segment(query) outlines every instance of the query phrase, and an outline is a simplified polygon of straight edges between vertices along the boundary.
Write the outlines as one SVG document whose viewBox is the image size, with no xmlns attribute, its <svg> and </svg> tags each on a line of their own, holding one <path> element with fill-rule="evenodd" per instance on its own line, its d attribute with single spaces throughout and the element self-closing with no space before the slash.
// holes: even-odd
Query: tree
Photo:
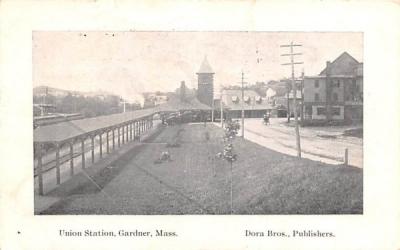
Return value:
<svg viewBox="0 0 400 250">
<path fill-rule="evenodd" d="M 223 152 L 218 154 L 219 156 L 230 163 L 230 173 L 231 177 L 230 184 L 230 197 L 231 215 L 233 212 L 233 162 L 237 160 L 237 155 L 234 151 L 233 141 L 235 139 L 239 129 L 240 129 L 240 124 L 236 121 L 228 121 L 225 126 L 225 133 L 223 137 L 224 147 Z"/>
</svg>

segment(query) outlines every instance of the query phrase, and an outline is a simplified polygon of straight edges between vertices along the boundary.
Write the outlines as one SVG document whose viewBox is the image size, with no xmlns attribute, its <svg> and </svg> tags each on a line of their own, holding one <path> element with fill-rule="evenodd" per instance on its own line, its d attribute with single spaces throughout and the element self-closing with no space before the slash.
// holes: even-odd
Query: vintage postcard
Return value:
<svg viewBox="0 0 400 250">
<path fill-rule="evenodd" d="M 33 32 L 33 109 L 35 214 L 130 214 L 134 215 L 203 214 L 363 214 L 363 34 L 359 32 L 195 32 L 159 31 L 105 32 L 98 31 L 60 32 Z"/>
<path fill-rule="evenodd" d="M 133 249 L 396 249 L 400 247 L 396 234 L 400 233 L 398 191 L 394 184 L 399 182 L 398 154 L 399 117 L 393 113 L 400 103 L 393 98 L 398 92 L 398 66 L 399 36 L 394 24 L 400 20 L 399 5 L 388 1 L 384 4 L 361 2 L 292 3 L 295 8 L 302 10 L 298 26 L 291 24 L 298 20 L 294 15 L 279 24 L 286 5 L 273 2 L 208 2 L 178 3 L 110 1 L 46 3 L 40 7 L 32 2 L 1 2 L 1 27 L 1 109 L 4 115 L 0 133 L 4 146 L 1 166 L 14 169 L 2 177 L 4 188 L 0 217 L 6 221 L 0 229 L 0 249 L 108 249 L 117 247 Z M 202 15 L 205 23 L 199 26 L 194 14 Z M 27 16 L 16 16 L 16 8 L 21 8 Z M 231 23 L 226 25 L 220 17 L 230 17 Z M 55 17 L 52 23 L 45 13 Z M 71 18 L 72 13 L 78 13 L 77 19 Z M 336 22 L 324 18 L 335 17 Z"/>
</svg>

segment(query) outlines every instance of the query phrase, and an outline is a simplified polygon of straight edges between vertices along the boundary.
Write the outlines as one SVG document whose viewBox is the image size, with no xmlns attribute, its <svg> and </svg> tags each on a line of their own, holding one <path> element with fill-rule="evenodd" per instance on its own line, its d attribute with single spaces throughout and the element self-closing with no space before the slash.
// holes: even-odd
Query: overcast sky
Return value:
<svg viewBox="0 0 400 250">
<path fill-rule="evenodd" d="M 172 91 L 180 86 L 180 81 L 184 80 L 189 88 L 197 87 L 197 79 L 196 74 L 205 55 L 215 73 L 215 88 L 217 93 L 222 85 L 239 84 L 242 69 L 248 82 L 276 80 L 290 76 L 290 66 L 281 66 L 281 63 L 289 62 L 289 58 L 280 57 L 280 53 L 289 53 L 288 49 L 280 48 L 280 44 L 287 44 L 292 42 L 304 45 L 296 48 L 294 52 L 300 52 L 304 55 L 296 57 L 296 61 L 303 61 L 304 65 L 296 65 L 296 75 L 300 75 L 303 67 L 306 75 L 314 75 L 319 73 L 325 66 L 327 60 L 332 61 L 345 51 L 361 62 L 363 58 L 363 40 L 362 33 L 336 33 L 252 32 L 33 32 L 33 87 L 43 85 L 71 90 L 84 91 L 94 91 L 101 90 L 120 95 L 129 100 L 135 100 L 144 91 Z"/>
</svg>

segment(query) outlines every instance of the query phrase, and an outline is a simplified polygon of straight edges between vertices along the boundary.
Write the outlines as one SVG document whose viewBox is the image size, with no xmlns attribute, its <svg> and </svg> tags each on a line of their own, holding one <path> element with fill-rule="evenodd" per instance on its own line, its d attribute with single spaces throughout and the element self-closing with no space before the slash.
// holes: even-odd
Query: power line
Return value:
<svg viewBox="0 0 400 250">
<path fill-rule="evenodd" d="M 300 159 L 301 157 L 301 146 L 300 141 L 299 126 L 298 122 L 297 105 L 297 86 L 294 74 L 294 65 L 301 64 L 303 64 L 303 62 L 295 62 L 294 60 L 294 56 L 298 55 L 302 55 L 302 53 L 294 53 L 293 48 L 296 47 L 300 47 L 303 45 L 291 43 L 288 45 L 280 45 L 280 47 L 289 48 L 290 48 L 290 53 L 282 54 L 280 55 L 283 56 L 289 56 L 290 58 L 290 63 L 285 63 L 281 65 L 291 65 L 291 75 L 293 94 L 293 98 L 295 122 L 296 141 L 297 151 L 297 155 Z M 288 112 L 289 110 L 289 104 L 290 106 L 289 99 L 289 91 L 288 94 Z M 290 111 L 287 116 L 290 117 Z"/>
</svg>

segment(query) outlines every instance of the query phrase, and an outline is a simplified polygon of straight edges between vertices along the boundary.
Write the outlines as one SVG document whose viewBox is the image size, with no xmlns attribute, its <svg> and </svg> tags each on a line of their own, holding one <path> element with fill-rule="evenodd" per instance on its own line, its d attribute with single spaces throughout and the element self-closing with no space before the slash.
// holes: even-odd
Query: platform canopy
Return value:
<svg viewBox="0 0 400 250">
<path fill-rule="evenodd" d="M 68 140 L 82 136 L 104 129 L 111 128 L 120 124 L 123 124 L 127 122 L 132 121 L 143 119 L 157 113 L 156 108 L 152 108 L 148 109 L 145 109 L 128 112 L 96 117 L 76 120 L 68 121 L 46 126 L 42 126 L 34 129 L 34 143 L 62 143 Z"/>
</svg>

